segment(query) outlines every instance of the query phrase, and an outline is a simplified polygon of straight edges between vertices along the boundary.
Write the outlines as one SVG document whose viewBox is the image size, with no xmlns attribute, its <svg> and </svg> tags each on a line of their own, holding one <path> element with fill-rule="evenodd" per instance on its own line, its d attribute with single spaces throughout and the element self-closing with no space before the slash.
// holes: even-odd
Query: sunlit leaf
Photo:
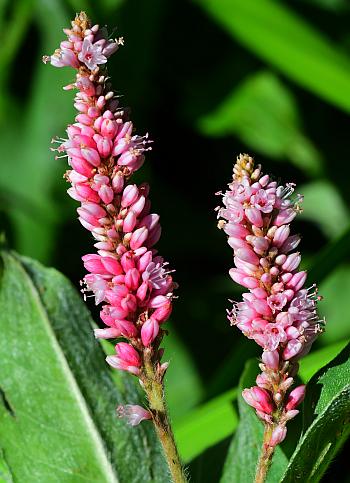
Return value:
<svg viewBox="0 0 350 483">
<path fill-rule="evenodd" d="M 204 404 L 192 411 L 185 417 L 176 424 L 174 426 L 175 437 L 179 448 L 180 454 L 186 463 L 200 454 L 206 449 L 214 445 L 233 433 L 236 428 L 238 421 L 238 417 L 234 408 L 232 402 L 236 397 L 237 393 L 236 389 L 233 389 Z"/>
<path fill-rule="evenodd" d="M 310 141 L 302 133 L 296 102 L 292 94 L 272 72 L 264 71 L 248 77 L 246 81 L 232 92 L 215 111 L 202 118 L 199 123 L 199 127 L 207 135 L 222 136 L 230 134 L 236 134 L 252 149 L 279 160 L 284 158 L 288 159 L 305 171 L 313 174 L 321 172 L 321 159 L 320 155 Z"/>
<path fill-rule="evenodd" d="M 349 211 L 347 207 L 335 186 L 330 182 L 326 180 L 319 180 L 311 182 L 306 185 L 298 187 L 298 191 L 304 195 L 303 207 L 303 211 L 300 216 L 300 219 L 312 220 L 318 224 L 327 238 L 335 238 L 340 235 L 348 225 L 349 221 Z"/>
<path fill-rule="evenodd" d="M 331 461 L 342 446 L 350 434 L 350 344 L 336 358 L 318 372 L 311 380 L 307 387 L 307 395 L 304 405 L 304 433 L 290 461 L 282 482 L 287 483 L 293 483 L 298 480 L 313 483 L 319 482 Z"/>
<path fill-rule="evenodd" d="M 320 343 L 327 345 L 335 341 L 350 337 L 350 326 L 346 314 L 348 314 L 349 308 L 350 276 L 350 264 L 343 264 L 331 273 L 320 286 L 320 292 L 324 298 L 319 307 L 320 314 L 325 316 L 327 321 L 326 330 L 319 339 Z"/>
<path fill-rule="evenodd" d="M 220 23 L 227 32 L 265 61 L 276 67 L 286 75 L 307 89 L 348 112 L 350 111 L 350 63 L 348 58 L 337 46 L 333 46 L 329 40 L 290 9 L 286 4 L 270 0 L 195 0 Z"/>
</svg>

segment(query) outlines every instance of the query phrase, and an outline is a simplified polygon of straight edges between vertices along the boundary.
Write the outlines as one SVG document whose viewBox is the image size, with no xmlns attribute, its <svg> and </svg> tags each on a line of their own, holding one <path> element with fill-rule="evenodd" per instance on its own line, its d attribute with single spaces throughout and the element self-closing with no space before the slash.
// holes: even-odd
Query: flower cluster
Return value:
<svg viewBox="0 0 350 483">
<path fill-rule="evenodd" d="M 235 304 L 228 314 L 229 321 L 241 330 L 245 336 L 256 341 L 263 349 L 261 368 L 262 372 L 256 379 L 257 386 L 243 391 L 243 396 L 247 403 L 254 407 L 259 417 L 274 428 L 270 443 L 273 447 L 284 439 L 286 432 L 285 423 L 298 413 L 297 406 L 304 398 L 305 386 L 300 386 L 288 393 L 298 368 L 297 360 L 308 352 L 317 335 L 323 330 L 324 323 L 317 315 L 316 304 L 319 299 L 315 285 L 308 289 L 303 288 L 306 278 L 306 271 L 297 271 L 301 260 L 300 252 L 294 251 L 300 242 L 300 237 L 290 233 L 290 223 L 300 210 L 301 195 L 293 197 L 294 185 L 281 186 L 267 175 L 263 175 L 260 166 L 255 166 L 253 159 L 247 155 L 239 155 L 233 170 L 233 179 L 223 197 L 223 207 L 218 209 L 219 225 L 228 236 L 228 243 L 233 248 L 235 268 L 231 269 L 229 273 L 233 280 L 250 291 L 243 294 L 243 301 Z"/>
<path fill-rule="evenodd" d="M 85 14 L 81 13 L 73 20 L 71 29 L 63 29 L 67 37 L 51 57 L 44 57 L 44 62 L 49 62 L 56 67 L 69 66 L 76 69 L 76 81 L 64 89 L 78 89 L 74 105 L 78 112 L 74 123 L 67 128 L 68 139 L 58 139 L 57 151 L 67 157 L 70 167 L 65 176 L 72 186 L 68 190 L 69 195 L 81 204 L 77 210 L 81 224 L 93 234 L 97 252 L 83 256 L 84 266 L 89 273 L 84 278 L 85 291 L 92 291 L 97 304 L 102 303 L 101 318 L 107 328 L 94 330 L 97 338 L 124 338 L 115 345 L 115 355 L 107 356 L 107 362 L 113 367 L 138 376 L 142 380 L 144 373 L 144 356 L 146 348 L 160 380 L 164 374 L 167 364 L 160 364 L 162 350 L 158 348 L 164 332 L 160 327 L 168 318 L 171 312 L 174 284 L 166 263 L 153 247 L 160 237 L 161 230 L 158 215 L 151 212 L 149 197 L 149 186 L 145 183 L 138 186 L 129 181 L 132 174 L 143 165 L 145 151 L 150 149 L 148 137 L 134 134 L 132 122 L 128 120 L 127 111 L 120 106 L 117 97 L 110 88 L 105 65 L 109 56 L 117 50 L 122 41 L 108 39 L 106 30 L 97 25 L 91 26 Z M 131 405 L 125 413 L 130 418 L 135 407 Z M 131 419 L 133 424 L 141 418 Z M 148 419 L 143 412 L 141 419 Z"/>
</svg>

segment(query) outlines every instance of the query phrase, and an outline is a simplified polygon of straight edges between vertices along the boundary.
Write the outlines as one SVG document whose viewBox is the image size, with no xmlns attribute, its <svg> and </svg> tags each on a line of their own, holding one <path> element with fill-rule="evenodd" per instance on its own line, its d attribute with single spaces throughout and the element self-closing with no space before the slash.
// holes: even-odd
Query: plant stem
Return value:
<svg viewBox="0 0 350 483">
<path fill-rule="evenodd" d="M 269 424 L 265 424 L 265 427 L 262 447 L 258 463 L 255 479 L 255 483 L 264 483 L 266 479 L 268 471 L 270 467 L 275 448 L 270 446 L 269 444 L 271 437 L 273 429 L 273 425 Z"/>
<path fill-rule="evenodd" d="M 152 414 L 157 435 L 163 448 L 164 453 L 171 475 L 173 483 L 186 483 L 187 479 L 183 470 L 175 442 L 174 437 L 167 412 L 164 395 L 164 387 L 162 378 L 155 369 L 154 365 L 151 359 L 151 354 L 144 353 L 144 365 L 145 371 L 144 386 L 149 402 L 149 408 Z"/>
</svg>

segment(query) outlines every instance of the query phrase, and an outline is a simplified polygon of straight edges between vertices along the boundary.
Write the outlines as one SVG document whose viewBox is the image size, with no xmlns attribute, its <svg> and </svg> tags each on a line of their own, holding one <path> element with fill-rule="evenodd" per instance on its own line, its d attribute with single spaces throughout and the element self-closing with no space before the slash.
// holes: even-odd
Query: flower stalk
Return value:
<svg viewBox="0 0 350 483">
<path fill-rule="evenodd" d="M 64 176 L 71 185 L 67 193 L 81 204 L 77 210 L 80 222 L 92 234 L 96 251 L 82 257 L 87 273 L 82 281 L 83 293 L 92 292 L 97 304 L 103 303 L 100 315 L 105 327 L 95 330 L 95 338 L 116 340 L 115 353 L 105 359 L 112 368 L 128 372 L 138 378 L 145 391 L 149 404 L 146 408 L 132 404 L 121 406 L 117 409 L 118 417 L 124 417 L 130 425 L 134 426 L 145 420 L 152 420 L 164 450 L 174 482 L 186 482 L 176 448 L 164 401 L 164 376 L 169 364 L 161 361 L 164 350 L 159 347 L 166 332 L 162 326 L 170 316 L 172 309 L 173 292 L 176 287 L 167 263 L 157 252 L 155 245 L 160 238 L 161 230 L 158 214 L 152 213 L 148 183 L 137 185 L 131 182 L 132 174 L 141 167 L 145 160 L 145 152 L 151 149 L 148 135 L 141 136 L 134 133 L 133 123 L 129 120 L 129 110 L 119 105 L 119 99 L 112 89 L 106 66 L 108 59 L 123 43 L 123 39 L 110 39 L 105 28 L 92 24 L 85 13 L 81 11 L 72 22 L 70 29 L 63 29 L 67 37 L 52 56 L 46 56 L 42 59 L 56 67 L 70 66 L 76 71 L 75 81 L 63 89 L 78 91 L 75 97 L 74 106 L 78 112 L 73 123 L 67 127 L 67 139 L 56 138 L 58 158 L 66 157 L 70 167 Z"/>
<path fill-rule="evenodd" d="M 306 272 L 298 270 L 301 259 L 300 253 L 295 251 L 300 241 L 299 235 L 291 234 L 290 224 L 301 209 L 302 195 L 293 195 L 295 184 L 280 185 L 269 176 L 262 173 L 260 165 L 256 166 L 253 159 L 247 155 L 239 155 L 233 169 L 233 177 L 228 190 L 222 194 L 224 207 L 218 208 L 219 226 L 228 236 L 228 243 L 233 248 L 235 267 L 229 271 L 232 280 L 249 290 L 243 294 L 243 302 L 235 303 L 227 315 L 231 325 L 237 326 L 247 337 L 254 340 L 263 350 L 259 366 L 262 372 L 256 378 L 257 385 L 243 391 L 242 395 L 246 402 L 255 409 L 257 415 L 265 427 L 263 444 L 256 475 L 256 482 L 264 482 L 276 446 L 284 440 L 287 432 L 286 423 L 299 413 L 298 406 L 304 398 L 305 386 L 301 385 L 291 390 L 298 367 L 298 360 L 309 351 L 314 340 L 324 329 L 325 321 L 318 318 L 316 306 L 320 298 L 315 285 L 305 290 Z"/>
</svg>

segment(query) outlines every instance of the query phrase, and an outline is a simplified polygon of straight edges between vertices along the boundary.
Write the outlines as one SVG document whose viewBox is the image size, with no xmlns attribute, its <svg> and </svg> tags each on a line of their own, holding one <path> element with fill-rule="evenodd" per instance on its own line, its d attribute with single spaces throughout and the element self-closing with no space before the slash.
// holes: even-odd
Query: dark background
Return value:
<svg viewBox="0 0 350 483">
<path fill-rule="evenodd" d="M 349 30 L 350 4 L 345 0 L 297 0 L 279 3 L 278 13 L 268 7 L 275 2 L 237 0 L 199 1 L 131 0 L 75 1 L 5 0 L 1 9 L 0 77 L 1 89 L 0 112 L 1 134 L 0 195 L 1 230 L 5 230 L 9 244 L 21 253 L 37 259 L 62 271 L 77 285 L 83 273 L 80 257 L 92 249 L 89 235 L 76 220 L 76 203 L 64 193 L 68 187 L 62 177 L 66 168 L 64 160 L 55 160 L 49 149 L 51 136 L 64 135 L 65 125 L 73 119 L 72 93 L 62 92 L 62 86 L 73 80 L 71 71 L 41 65 L 42 54 L 51 54 L 64 36 L 61 29 L 77 11 L 84 8 L 96 23 L 118 26 L 115 36 L 125 36 L 125 46 L 110 59 L 109 68 L 115 90 L 124 96 L 122 102 L 132 108 L 132 117 L 140 135 L 148 131 L 154 143 L 145 165 L 135 176 L 135 182 L 150 181 L 153 209 L 161 214 L 163 231 L 158 249 L 176 271 L 175 277 L 180 286 L 171 325 L 182 351 L 187 351 L 198 390 L 191 404 L 197 404 L 236 386 L 246 359 L 259 353 L 253 342 L 245 340 L 236 329 L 230 328 L 225 315 L 228 299 L 238 299 L 239 292 L 226 273 L 232 265 L 232 254 L 223 234 L 217 229 L 214 209 L 221 201 L 215 194 L 229 182 L 235 156 L 242 151 L 254 155 L 265 171 L 286 182 L 296 182 L 305 195 L 304 212 L 294 224 L 295 231 L 302 233 L 303 264 L 316 276 L 325 299 L 319 308 L 328 320 L 327 331 L 315 345 L 319 347 L 348 338 L 350 334 L 348 299 L 350 287 L 350 268 L 348 250 L 328 261 L 327 269 L 323 270 L 322 250 L 343 236 L 343 248 L 349 246 L 349 218 L 350 38 Z M 323 481 L 348 481 L 349 465 L 345 449 Z M 221 468 L 213 450 L 206 455 L 207 463 Z M 225 17 L 236 19 L 231 26 L 225 24 Z M 193 464 L 194 475 L 202 464 L 198 461 Z M 216 454 L 224 456 L 223 441 Z M 176 342 L 173 357 L 172 365 L 176 366 Z M 266 2 L 261 19 L 258 12 Z"/>
</svg>

